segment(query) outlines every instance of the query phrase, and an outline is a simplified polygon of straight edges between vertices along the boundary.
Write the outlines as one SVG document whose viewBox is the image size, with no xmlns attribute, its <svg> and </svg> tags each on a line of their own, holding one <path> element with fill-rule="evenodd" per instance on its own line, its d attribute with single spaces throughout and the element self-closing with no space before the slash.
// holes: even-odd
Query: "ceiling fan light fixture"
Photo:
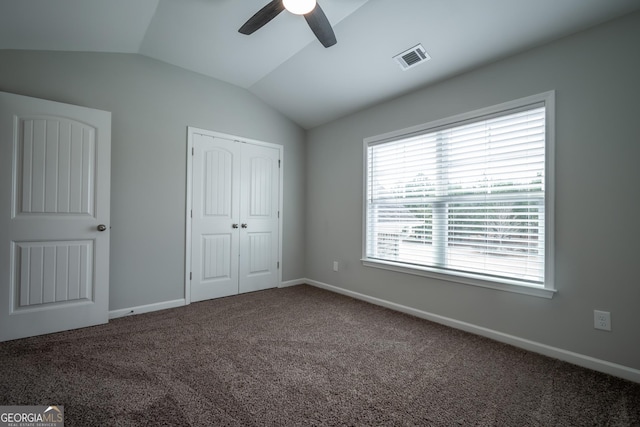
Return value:
<svg viewBox="0 0 640 427">
<path fill-rule="evenodd" d="M 294 14 L 299 15 L 304 15 L 310 12 L 315 8 L 316 4 L 316 0 L 283 0 L 283 4 L 286 10 Z"/>
</svg>

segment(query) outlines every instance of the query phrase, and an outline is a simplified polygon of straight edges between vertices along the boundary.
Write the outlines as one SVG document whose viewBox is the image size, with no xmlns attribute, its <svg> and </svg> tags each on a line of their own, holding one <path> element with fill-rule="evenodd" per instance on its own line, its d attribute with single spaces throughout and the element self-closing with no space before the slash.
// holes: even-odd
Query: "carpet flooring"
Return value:
<svg viewBox="0 0 640 427">
<path fill-rule="evenodd" d="M 640 384 L 629 382 L 320 289 L 305 285 L 195 303 L 184 307 L 116 319 L 104 325 L 50 335 L 0 343 L 0 405 L 64 405 L 66 426 L 636 426 L 640 425 Z"/>
</svg>

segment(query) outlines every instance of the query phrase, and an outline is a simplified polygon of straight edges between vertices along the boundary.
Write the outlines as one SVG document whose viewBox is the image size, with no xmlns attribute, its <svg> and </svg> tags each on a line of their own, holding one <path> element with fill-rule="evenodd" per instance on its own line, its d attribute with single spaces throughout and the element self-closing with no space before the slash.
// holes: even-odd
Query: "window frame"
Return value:
<svg viewBox="0 0 640 427">
<path fill-rule="evenodd" d="M 555 90 L 542 93 L 487 107 L 418 125 L 366 138 L 363 141 L 363 156 L 362 257 L 361 262 L 365 266 L 464 284 L 546 298 L 552 298 L 557 291 L 555 287 L 555 229 L 554 225 L 555 213 Z M 371 258 L 367 258 L 367 239 L 368 203 L 367 199 L 369 170 L 368 169 L 368 151 L 369 146 L 432 132 L 439 129 L 454 127 L 465 122 L 477 121 L 508 114 L 515 110 L 543 103 L 545 108 L 545 194 L 544 198 L 545 224 L 544 282 L 542 287 L 504 278 L 488 279 L 485 275 L 461 272 L 445 271 L 437 268 Z"/>
</svg>

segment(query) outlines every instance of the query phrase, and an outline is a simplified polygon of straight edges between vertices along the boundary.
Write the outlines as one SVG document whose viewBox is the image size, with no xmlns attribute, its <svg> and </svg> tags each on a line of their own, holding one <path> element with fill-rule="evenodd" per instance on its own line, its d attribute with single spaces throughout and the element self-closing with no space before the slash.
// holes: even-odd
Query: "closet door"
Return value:
<svg viewBox="0 0 640 427">
<path fill-rule="evenodd" d="M 190 298 L 192 302 L 221 297 L 276 287 L 279 281 L 279 252 L 280 232 L 279 228 L 280 184 L 280 150 L 267 145 L 247 143 L 204 132 L 192 132 L 192 149 L 191 209 L 188 213 L 191 219 Z"/>
<path fill-rule="evenodd" d="M 242 153 L 240 205 L 240 264 L 239 293 L 255 291 L 278 286 L 278 276 L 277 271 L 278 265 L 279 221 L 278 217 L 279 201 L 279 150 L 273 148 L 249 144 L 242 144 Z"/>
<path fill-rule="evenodd" d="M 233 141 L 195 133 L 193 138 L 192 209 L 192 228 L 191 251 L 192 255 L 191 302 L 238 294 L 239 243 L 240 146 Z"/>
</svg>

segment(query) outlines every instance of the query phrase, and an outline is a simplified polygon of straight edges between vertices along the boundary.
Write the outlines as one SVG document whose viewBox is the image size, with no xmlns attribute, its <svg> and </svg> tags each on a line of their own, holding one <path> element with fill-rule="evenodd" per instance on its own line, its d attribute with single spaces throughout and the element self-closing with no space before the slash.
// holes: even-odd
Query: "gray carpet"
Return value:
<svg viewBox="0 0 640 427">
<path fill-rule="evenodd" d="M 0 405 L 64 404 L 66 426 L 137 426 L 141 425 L 194 426 L 299 426 L 304 425 L 383 426 L 625 426 L 640 425 L 640 385 L 588 370 L 436 324 L 308 286 L 297 286 L 203 302 L 180 308 L 117 319 L 105 325 L 0 344 Z"/>
</svg>

